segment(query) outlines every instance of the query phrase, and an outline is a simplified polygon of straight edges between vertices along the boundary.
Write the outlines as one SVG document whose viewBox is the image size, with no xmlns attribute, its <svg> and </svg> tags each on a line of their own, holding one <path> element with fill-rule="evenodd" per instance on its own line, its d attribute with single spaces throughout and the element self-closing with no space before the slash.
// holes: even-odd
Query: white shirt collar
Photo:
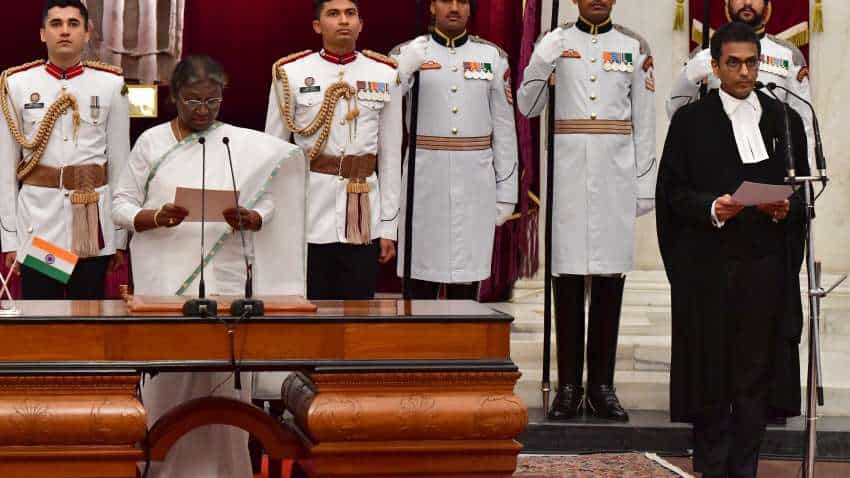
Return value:
<svg viewBox="0 0 850 478">
<path fill-rule="evenodd" d="M 746 99 L 739 99 L 731 95 L 720 88 L 719 93 L 724 110 L 731 119 L 736 113 L 740 106 L 746 104 L 750 106 L 761 116 L 762 108 L 757 95 L 753 90 Z"/>
<path fill-rule="evenodd" d="M 769 158 L 759 126 L 763 110 L 757 96 L 753 91 L 746 99 L 737 99 L 720 88 L 719 93 L 724 110 L 731 122 L 736 143 L 741 160 L 745 164 L 757 163 Z"/>
</svg>

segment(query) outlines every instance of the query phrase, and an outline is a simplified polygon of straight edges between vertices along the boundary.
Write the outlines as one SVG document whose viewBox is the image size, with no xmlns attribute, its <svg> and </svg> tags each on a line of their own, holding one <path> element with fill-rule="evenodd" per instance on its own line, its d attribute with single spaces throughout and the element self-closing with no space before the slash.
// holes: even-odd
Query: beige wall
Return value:
<svg viewBox="0 0 850 478">
<path fill-rule="evenodd" d="M 831 185 L 818 203 L 817 238 L 818 258 L 823 261 L 826 271 L 850 271 L 850 175 L 850 53 L 850 3 L 846 0 L 824 0 L 825 32 L 813 34 L 811 50 L 813 93 L 823 132 L 825 153 L 830 165 Z M 640 32 L 650 43 L 655 59 L 657 90 L 656 102 L 657 116 L 657 145 L 660 156 L 668 124 L 664 104 L 672 79 L 688 53 L 688 31 L 672 31 L 675 1 L 671 0 L 618 0 L 613 15 L 614 21 Z M 654 214 L 638 219 L 636 267 L 643 270 L 661 269 L 654 227 Z M 561 22 L 574 20 L 578 12 L 571 0 L 561 0 Z M 545 0 L 542 14 L 544 27 L 548 29 L 552 2 Z"/>
</svg>

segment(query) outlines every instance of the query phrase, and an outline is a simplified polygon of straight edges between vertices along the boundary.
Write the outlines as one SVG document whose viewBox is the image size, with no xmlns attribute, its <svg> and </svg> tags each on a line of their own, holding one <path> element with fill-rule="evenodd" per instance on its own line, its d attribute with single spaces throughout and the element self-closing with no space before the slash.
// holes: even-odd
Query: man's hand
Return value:
<svg viewBox="0 0 850 478">
<path fill-rule="evenodd" d="M 13 276 L 20 276 L 20 270 L 18 265 L 16 261 L 17 256 L 16 255 L 16 251 L 12 251 L 5 253 L 5 265 L 7 269 L 14 269 Z"/>
<path fill-rule="evenodd" d="M 239 231 L 239 219 L 241 215 L 242 227 L 248 231 L 259 231 L 262 225 L 262 218 L 258 212 L 241 207 L 237 208 L 230 208 L 223 211 L 224 218 L 227 222 L 235 231 Z"/>
<path fill-rule="evenodd" d="M 165 203 L 155 215 L 155 222 L 160 227 L 174 227 L 180 224 L 188 216 L 189 212 L 188 210 L 172 203 Z"/>
<path fill-rule="evenodd" d="M 382 238 L 380 240 L 380 254 L 378 260 L 380 264 L 386 264 L 396 256 L 395 242 L 391 240 Z"/>
<path fill-rule="evenodd" d="M 557 29 L 546 34 L 536 47 L 534 52 L 544 63 L 552 63 L 556 61 L 566 49 L 566 47 L 561 30 L 562 29 Z"/>
<path fill-rule="evenodd" d="M 715 215 L 720 222 L 725 222 L 731 219 L 741 212 L 745 208 L 728 194 L 717 198 L 715 204 Z"/>
<path fill-rule="evenodd" d="M 790 210 L 790 201 L 786 200 L 778 202 L 757 205 L 757 209 L 769 216 L 776 222 L 783 220 L 786 218 Z"/>
<path fill-rule="evenodd" d="M 126 263 L 126 252 L 123 250 L 116 250 L 115 254 L 111 257 L 108 263 L 107 271 L 113 273 Z"/>
</svg>

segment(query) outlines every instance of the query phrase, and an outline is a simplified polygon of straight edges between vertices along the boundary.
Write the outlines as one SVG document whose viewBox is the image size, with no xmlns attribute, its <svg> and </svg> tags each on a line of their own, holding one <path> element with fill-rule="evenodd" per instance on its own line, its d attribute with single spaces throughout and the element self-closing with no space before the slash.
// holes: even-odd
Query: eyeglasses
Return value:
<svg viewBox="0 0 850 478">
<path fill-rule="evenodd" d="M 182 103 L 188 108 L 193 111 L 199 109 L 202 105 L 206 106 L 208 110 L 213 110 L 218 109 L 223 101 L 223 98 L 209 98 L 203 101 L 199 100 L 191 99 L 181 99 Z"/>
<path fill-rule="evenodd" d="M 759 67 L 760 61 L 758 58 L 750 58 L 743 61 L 737 58 L 728 58 L 725 63 L 726 67 L 734 71 L 738 71 L 741 69 L 742 65 L 746 65 L 748 70 L 753 70 Z"/>
</svg>

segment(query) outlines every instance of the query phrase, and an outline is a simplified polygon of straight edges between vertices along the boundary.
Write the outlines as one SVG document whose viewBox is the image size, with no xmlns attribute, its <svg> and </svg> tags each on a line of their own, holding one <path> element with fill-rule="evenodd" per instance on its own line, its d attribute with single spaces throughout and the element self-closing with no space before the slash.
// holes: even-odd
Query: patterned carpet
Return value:
<svg viewBox="0 0 850 478">
<path fill-rule="evenodd" d="M 682 476 L 667 469 L 643 454 L 635 453 L 625 454 L 565 455 L 554 455 L 542 456 L 534 455 L 520 456 L 515 478 L 619 478 L 623 477 L 634 478 L 666 478 Z"/>
</svg>

